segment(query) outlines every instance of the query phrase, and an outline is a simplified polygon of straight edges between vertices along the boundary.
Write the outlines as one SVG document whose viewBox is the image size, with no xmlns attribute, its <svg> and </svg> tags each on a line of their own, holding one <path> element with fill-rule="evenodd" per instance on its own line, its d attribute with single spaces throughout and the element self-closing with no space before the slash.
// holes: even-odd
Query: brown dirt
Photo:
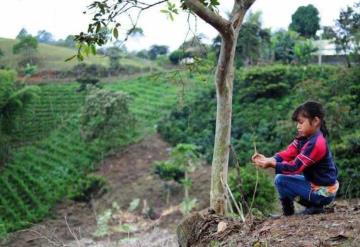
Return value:
<svg viewBox="0 0 360 247">
<path fill-rule="evenodd" d="M 327 213 L 317 215 L 281 217 L 277 219 L 264 218 L 264 219 L 248 219 L 243 223 L 232 218 L 223 217 L 205 212 L 195 213 L 183 221 L 183 230 L 188 231 L 187 219 L 193 223 L 190 226 L 192 234 L 187 238 L 184 238 L 184 242 L 191 246 L 254 246 L 258 247 L 273 246 L 285 247 L 292 246 L 311 247 L 320 246 L 324 247 L 333 246 L 360 246 L 360 201 L 355 201 L 350 203 L 346 201 L 337 201 L 327 209 Z M 227 227 L 222 231 L 218 231 L 218 226 L 220 222 Z"/>
</svg>

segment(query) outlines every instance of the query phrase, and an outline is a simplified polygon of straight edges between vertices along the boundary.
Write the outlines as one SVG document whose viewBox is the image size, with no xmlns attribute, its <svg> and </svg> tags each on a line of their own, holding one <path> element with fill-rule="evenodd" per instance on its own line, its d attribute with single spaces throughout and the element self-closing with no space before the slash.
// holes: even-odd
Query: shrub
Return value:
<svg viewBox="0 0 360 247">
<path fill-rule="evenodd" d="M 105 178 L 94 175 L 88 175 L 79 179 L 73 184 L 71 184 L 68 188 L 67 194 L 69 198 L 74 200 L 77 201 L 88 202 L 102 190 L 104 190 L 106 183 Z"/>
<path fill-rule="evenodd" d="M 175 64 L 179 64 L 179 63 L 182 59 L 190 56 L 190 53 L 188 52 L 183 51 L 185 50 L 177 50 L 173 51 L 169 56 L 169 60 L 171 61 L 171 63 Z"/>
<path fill-rule="evenodd" d="M 128 105 L 129 97 L 125 94 L 121 92 L 113 92 L 92 87 L 89 87 L 88 95 L 86 97 L 84 106 L 81 117 L 81 132 L 84 139 L 90 141 L 100 137 L 109 140 L 120 138 L 126 138 L 129 134 L 133 133 L 135 121 L 132 115 L 129 111 Z"/>
<path fill-rule="evenodd" d="M 90 77 L 105 77 L 108 75 L 108 71 L 106 67 L 98 64 L 91 64 L 91 65 L 83 63 L 81 63 L 76 65 L 68 72 L 68 76 L 71 76 L 79 78 Z"/>
<path fill-rule="evenodd" d="M 184 173 L 184 168 L 178 166 L 172 162 L 166 161 L 161 161 L 163 162 L 159 162 L 155 163 L 154 169 L 154 173 L 158 175 L 162 180 L 169 181 L 173 180 L 179 183 L 184 177 L 185 171 Z"/>
<path fill-rule="evenodd" d="M 77 89 L 77 93 L 78 92 L 84 91 L 87 87 L 88 86 L 93 86 L 99 88 L 101 88 L 99 84 L 98 85 L 99 79 L 87 76 L 85 77 L 84 77 L 76 79 L 77 82 L 80 83 L 80 87 Z"/>
</svg>

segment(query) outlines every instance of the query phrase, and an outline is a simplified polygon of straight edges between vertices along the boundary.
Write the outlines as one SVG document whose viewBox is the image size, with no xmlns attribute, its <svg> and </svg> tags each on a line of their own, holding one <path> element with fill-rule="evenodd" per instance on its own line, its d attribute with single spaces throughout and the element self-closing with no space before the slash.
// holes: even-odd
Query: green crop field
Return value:
<svg viewBox="0 0 360 247">
<path fill-rule="evenodd" d="M 49 84 L 41 86 L 41 94 L 18 119 L 17 127 L 12 134 L 18 135 L 18 140 L 23 142 L 32 141 L 32 145 L 25 145 L 13 151 L 11 158 L 5 165 L 0 176 L 0 234 L 16 230 L 38 221 L 47 216 L 55 203 L 70 194 L 80 192 L 81 188 L 80 184 L 89 172 L 93 171 L 109 150 L 123 147 L 142 138 L 146 135 L 155 131 L 157 121 L 176 107 L 180 107 L 185 102 L 190 100 L 203 90 L 207 90 L 210 86 L 206 84 L 200 84 L 188 79 L 180 85 L 171 81 L 164 76 L 153 77 L 149 76 L 132 80 L 103 84 L 104 89 L 125 92 L 131 97 L 130 110 L 134 115 L 137 121 L 136 130 L 125 140 L 117 140 L 111 144 L 103 140 L 99 140 L 92 143 L 85 142 L 81 136 L 80 123 L 79 124 L 82 103 L 85 97 L 85 93 L 77 93 L 76 89 L 79 85 L 74 83 L 66 84 Z"/>
</svg>

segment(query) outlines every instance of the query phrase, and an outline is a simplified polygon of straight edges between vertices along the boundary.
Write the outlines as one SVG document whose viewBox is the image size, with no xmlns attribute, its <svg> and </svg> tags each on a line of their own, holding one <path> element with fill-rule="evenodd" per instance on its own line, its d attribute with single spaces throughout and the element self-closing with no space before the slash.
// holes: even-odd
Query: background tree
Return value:
<svg viewBox="0 0 360 247">
<path fill-rule="evenodd" d="M 285 64 L 289 64 L 293 61 L 295 57 L 294 50 L 295 44 L 298 37 L 297 33 L 290 31 L 281 30 L 277 32 L 276 32 L 271 39 L 272 44 L 274 52 L 274 57 L 275 61 L 280 61 Z"/>
<path fill-rule="evenodd" d="M 180 0 L 182 9 L 198 16 L 217 30 L 220 34 L 222 40 L 218 62 L 215 74 L 215 80 L 217 99 L 217 109 L 214 148 L 212 164 L 212 169 L 210 199 L 210 206 L 219 214 L 224 214 L 226 210 L 226 193 L 223 182 L 227 182 L 230 145 L 230 141 L 232 110 L 232 102 L 234 71 L 234 62 L 235 52 L 239 31 L 245 15 L 255 0 L 234 0 L 230 18 L 223 18 L 216 9 L 219 4 L 219 0 Z M 112 2 L 107 0 L 101 1 L 94 1 L 89 7 L 94 13 L 93 23 L 89 24 L 88 33 L 81 33 L 75 37 L 80 44 L 80 48 L 77 57 L 82 58 L 87 46 L 104 45 L 107 40 L 98 33 L 102 25 L 113 25 L 113 34 L 116 39 L 118 36 L 118 27 L 122 24 L 117 22 L 116 17 L 122 14 L 127 14 L 129 10 L 139 10 L 138 14 L 152 7 L 163 3 L 167 4 L 166 11 L 171 16 L 178 13 L 178 9 L 176 5 L 166 0 L 161 0 L 151 4 L 133 0 L 117 1 Z M 104 22 L 103 18 L 107 19 L 108 23 Z M 127 11 L 118 11 L 125 9 Z"/>
<path fill-rule="evenodd" d="M 347 9 L 341 11 L 339 17 L 336 21 L 336 30 L 335 28 L 336 33 L 335 42 L 336 48 L 338 52 L 342 51 L 346 58 L 347 66 L 351 68 L 350 52 L 355 60 L 359 60 L 358 55 L 359 57 L 359 53 L 360 19 L 360 2 L 353 7 L 347 7 Z"/>
<path fill-rule="evenodd" d="M 148 55 L 149 53 L 149 57 L 151 60 L 155 60 L 156 59 L 158 55 L 165 55 L 167 54 L 169 50 L 168 46 L 162 45 L 152 45 L 149 50 Z"/>
<path fill-rule="evenodd" d="M 65 38 L 64 42 L 64 46 L 68 47 L 73 48 L 76 46 L 76 43 L 74 39 L 75 37 L 73 35 L 69 35 Z"/>
<path fill-rule="evenodd" d="M 323 32 L 321 36 L 321 38 L 326 40 L 327 39 L 332 39 L 336 37 L 336 34 L 334 30 L 331 26 L 324 26 L 323 28 Z"/>
<path fill-rule="evenodd" d="M 55 41 L 52 34 L 49 32 L 45 30 L 39 30 L 37 34 L 35 38 L 36 38 L 39 43 L 45 43 L 49 44 L 54 42 Z"/>
<path fill-rule="evenodd" d="M 30 35 L 25 28 L 22 28 L 16 37 L 16 39 L 21 39 L 29 35 Z"/>
<path fill-rule="evenodd" d="M 115 46 L 114 47 L 110 47 L 106 49 L 106 54 L 109 58 L 109 64 L 110 72 L 114 74 L 120 69 L 120 59 L 122 55 L 122 53 L 121 49 Z"/>
<path fill-rule="evenodd" d="M 261 17 L 262 13 L 258 11 L 254 13 L 249 13 L 239 32 L 236 50 L 236 68 L 245 65 L 256 65 L 260 59 L 267 60 L 271 60 L 271 35 L 270 30 L 261 28 Z M 216 52 L 218 57 L 221 45 L 221 37 L 217 36 L 213 41 L 212 47 Z"/>
<path fill-rule="evenodd" d="M 306 65 L 307 64 L 310 62 L 312 53 L 317 51 L 318 49 L 315 47 L 310 39 L 308 39 L 306 40 L 297 42 L 294 47 L 294 54 L 296 59 L 298 63 Z"/>
<path fill-rule="evenodd" d="M 308 38 L 312 37 L 315 38 L 316 32 L 316 31 L 320 29 L 320 21 L 319 12 L 316 7 L 315 7 L 311 4 L 308 5 L 299 7 L 292 16 L 292 21 L 289 27 L 292 30 L 297 32 L 302 36 Z"/>
<path fill-rule="evenodd" d="M 249 14 L 245 22 L 240 30 L 236 50 L 236 57 L 237 65 L 256 65 L 259 61 L 262 56 L 264 58 L 268 56 L 265 54 L 270 47 L 271 41 L 270 43 L 271 35 L 269 31 L 270 30 L 262 29 L 261 25 L 261 12 L 257 12 Z"/>
<path fill-rule="evenodd" d="M 149 55 L 147 50 L 145 49 L 141 50 L 136 53 L 136 56 L 144 59 L 149 59 Z"/>
<path fill-rule="evenodd" d="M 39 58 L 37 57 L 37 53 L 38 41 L 33 37 L 29 35 L 23 38 L 17 43 L 13 46 L 13 54 L 20 54 L 21 56 L 19 63 L 20 66 L 24 66 L 29 63 L 31 65 L 37 64 L 39 62 Z"/>
</svg>

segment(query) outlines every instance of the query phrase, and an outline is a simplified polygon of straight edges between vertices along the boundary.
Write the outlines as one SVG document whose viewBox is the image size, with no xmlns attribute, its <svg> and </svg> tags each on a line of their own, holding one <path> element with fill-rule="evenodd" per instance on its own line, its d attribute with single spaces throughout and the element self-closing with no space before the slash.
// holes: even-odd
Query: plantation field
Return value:
<svg viewBox="0 0 360 247">
<path fill-rule="evenodd" d="M 16 143 L 23 143 L 35 141 L 45 137 L 55 128 L 64 124 L 64 121 L 73 113 L 79 110 L 84 100 L 85 95 L 75 91 L 79 87 L 77 83 L 70 83 L 61 85 L 51 84 L 39 85 L 40 91 L 38 97 L 33 99 L 29 104 L 28 108 L 20 115 L 16 119 L 15 124 L 11 132 L 12 141 Z"/>
<path fill-rule="evenodd" d="M 137 123 L 131 133 L 127 133 L 127 138 L 110 142 L 106 140 L 98 139 L 90 143 L 85 141 L 81 136 L 80 125 L 80 114 L 85 94 L 75 92 L 79 84 L 49 84 L 41 86 L 41 92 L 39 96 L 22 115 L 18 117 L 17 128 L 13 131 L 14 136 L 18 136 L 18 141 L 27 142 L 33 141 L 33 145 L 26 145 L 13 151 L 11 159 L 7 162 L 0 175 L 0 235 L 7 232 L 22 228 L 40 220 L 48 215 L 54 204 L 63 198 L 82 195 L 82 191 L 91 185 L 92 180 L 85 175 L 95 170 L 99 162 L 109 151 L 123 147 L 142 138 L 147 134 L 155 131 L 157 121 L 173 109 L 196 97 L 200 91 L 207 90 L 209 85 L 199 84 L 189 80 L 180 85 L 172 82 L 165 76 L 152 77 L 148 76 L 129 81 L 121 81 L 116 83 L 102 84 L 104 89 L 115 91 L 124 91 L 131 97 L 130 110 L 135 116 Z"/>
</svg>

